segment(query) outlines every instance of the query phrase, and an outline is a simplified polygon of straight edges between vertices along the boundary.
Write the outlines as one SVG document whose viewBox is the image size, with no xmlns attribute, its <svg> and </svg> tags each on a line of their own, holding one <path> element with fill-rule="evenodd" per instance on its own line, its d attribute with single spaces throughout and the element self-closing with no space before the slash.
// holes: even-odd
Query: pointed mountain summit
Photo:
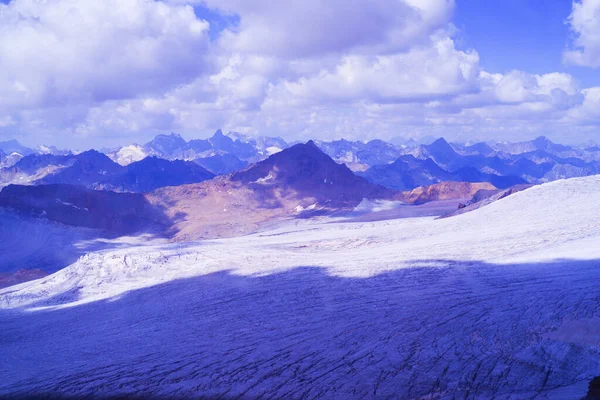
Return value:
<svg viewBox="0 0 600 400">
<path fill-rule="evenodd" d="M 242 141 L 239 139 L 233 140 L 230 136 L 224 135 L 221 129 L 220 129 L 215 132 L 215 134 L 207 140 L 211 143 L 215 150 L 233 154 L 241 159 L 248 159 L 257 155 L 257 149 L 250 143 Z"/>
<path fill-rule="evenodd" d="M 31 149 L 22 145 L 20 142 L 15 139 L 10 139 L 12 140 L 4 141 L 0 142 L 0 148 L 6 155 L 10 155 L 12 153 L 16 153 L 20 154 L 24 156 L 34 153 L 35 152 Z"/>
<path fill-rule="evenodd" d="M 344 207 L 354 207 L 364 198 L 379 198 L 390 196 L 390 191 L 378 185 L 372 184 L 363 178 L 355 175 L 347 166 L 338 164 L 322 151 L 321 151 L 311 139 L 305 144 L 297 144 L 274 155 L 244 170 L 232 174 L 231 180 L 255 186 L 276 187 L 285 190 L 293 191 L 298 197 L 310 197 L 316 199 L 319 204 L 333 208 Z"/>
<path fill-rule="evenodd" d="M 355 208 L 363 199 L 391 199 L 396 193 L 379 185 L 373 184 L 356 175 L 344 165 L 338 164 L 318 148 L 314 142 L 310 141 L 283 150 L 243 170 L 196 184 L 162 188 L 147 195 L 151 202 L 167 210 L 167 214 L 177 221 L 173 228 L 176 240 L 187 240 L 210 237 L 220 237 L 244 234 L 254 232 L 264 224 L 287 218 L 295 218 Z"/>
<path fill-rule="evenodd" d="M 466 155 L 470 155 L 470 154 L 474 155 L 479 154 L 484 156 L 487 157 L 494 155 L 495 151 L 490 145 L 484 142 L 480 142 L 473 144 L 464 148 Z"/>
<path fill-rule="evenodd" d="M 536 149 L 541 150 L 545 150 L 552 153 L 558 153 L 570 150 L 569 146 L 565 146 L 560 144 L 557 144 L 553 142 L 545 136 L 540 136 L 535 139 L 531 142 Z"/>
<path fill-rule="evenodd" d="M 67 167 L 54 174 L 45 176 L 37 183 L 46 184 L 68 184 L 90 186 L 98 182 L 109 178 L 123 172 L 125 168 L 111 160 L 108 156 L 95 150 L 90 150 L 71 157 L 66 158 L 71 160 L 71 164 Z"/>
<path fill-rule="evenodd" d="M 175 153 L 182 150 L 186 148 L 187 142 L 180 135 L 175 133 L 172 133 L 168 135 L 162 134 L 158 135 L 151 141 L 147 143 L 144 147 L 147 150 L 167 158 L 175 156 Z"/>
<path fill-rule="evenodd" d="M 411 190 L 417 187 L 431 185 L 443 181 L 451 180 L 453 178 L 452 174 L 440 167 L 430 158 L 424 160 L 418 159 L 411 155 L 405 155 L 400 157 L 392 163 L 383 165 L 376 165 L 359 174 L 371 182 L 396 190 Z"/>
<path fill-rule="evenodd" d="M 443 138 L 439 138 L 429 145 L 422 145 L 421 148 L 425 156 L 429 156 L 439 165 L 448 170 L 455 170 L 465 165 L 464 161 L 461 155 L 457 153 L 451 145 Z"/>
<path fill-rule="evenodd" d="M 430 144 L 428 145 L 423 145 L 423 147 L 432 152 L 449 153 L 455 152 L 452 146 L 442 137 L 440 137 Z"/>
<path fill-rule="evenodd" d="M 140 161 L 129 164 L 126 168 L 126 172 L 115 177 L 101 184 L 101 187 L 115 190 L 133 192 L 148 192 L 161 187 L 170 186 L 176 186 L 184 184 L 197 183 L 213 178 L 215 175 L 196 163 L 179 160 L 171 161 L 155 157 L 148 157 Z"/>
</svg>

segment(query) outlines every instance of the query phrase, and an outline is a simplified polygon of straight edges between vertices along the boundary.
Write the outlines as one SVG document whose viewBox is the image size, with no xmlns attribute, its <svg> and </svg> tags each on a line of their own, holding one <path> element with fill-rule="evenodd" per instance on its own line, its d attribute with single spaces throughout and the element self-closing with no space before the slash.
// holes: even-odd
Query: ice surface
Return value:
<svg viewBox="0 0 600 400">
<path fill-rule="evenodd" d="M 346 222 L 335 220 L 302 220 L 273 230 L 245 237 L 180 244 L 153 244 L 90 253 L 65 269 L 43 279 L 0 290 L 0 354 L 0 394 L 58 393 L 71 395 L 110 394 L 295 398 L 304 397 L 353 398 L 576 398 L 584 395 L 588 380 L 600 373 L 600 350 L 593 326 L 600 316 L 600 212 L 600 176 L 552 182 L 523 191 L 472 212 L 447 219 L 417 218 L 368 222 Z M 582 334 L 574 334 L 578 327 L 587 327 Z"/>
</svg>

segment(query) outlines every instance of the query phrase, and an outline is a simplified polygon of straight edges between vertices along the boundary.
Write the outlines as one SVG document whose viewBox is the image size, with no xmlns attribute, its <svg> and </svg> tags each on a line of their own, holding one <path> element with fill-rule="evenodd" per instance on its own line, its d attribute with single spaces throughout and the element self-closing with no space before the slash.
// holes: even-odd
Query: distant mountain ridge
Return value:
<svg viewBox="0 0 600 400">
<path fill-rule="evenodd" d="M 408 190 L 445 181 L 474 182 L 489 182 L 500 189 L 526 183 L 541 183 L 559 179 L 600 173 L 600 151 L 594 151 L 594 146 L 575 147 L 557 144 L 542 136 L 530 141 L 516 143 L 480 142 L 471 144 L 451 143 L 442 138 L 421 141 L 395 139 L 396 145 L 381 140 L 361 141 L 338 140 L 313 142 L 319 149 L 336 161 L 373 183 L 395 190 Z M 212 137 L 187 141 L 177 134 L 159 135 L 144 145 L 134 144 L 103 152 L 109 157 L 103 157 L 86 152 L 74 154 L 47 147 L 29 150 L 25 156 L 15 153 L 8 155 L 0 148 L 0 187 L 9 184 L 69 183 L 101 188 L 125 191 L 151 190 L 165 184 L 173 185 L 198 182 L 213 175 L 224 175 L 241 170 L 289 147 L 288 143 L 280 138 L 263 136 L 251 137 L 235 132 L 224 133 L 218 129 Z M 123 168 L 147 158 L 154 157 L 174 162 L 176 160 L 191 161 L 207 171 L 196 170 L 193 166 L 178 163 L 169 167 L 179 177 L 168 180 L 165 173 L 155 178 L 156 184 L 143 177 L 145 168 L 135 167 L 135 174 Z M 7 141 L 2 144 L 8 150 L 25 147 L 14 141 Z M 148 162 L 145 166 L 147 175 L 155 166 Z M 76 157 L 91 158 L 83 164 Z M 136 179 L 146 180 L 144 185 L 135 184 Z M 127 173 L 131 178 L 116 178 Z"/>
<path fill-rule="evenodd" d="M 125 192 L 141 192 L 154 190 L 159 187 L 199 182 L 212 178 L 216 175 L 195 163 L 178 160 L 171 161 L 154 157 L 148 157 L 125 166 L 116 163 L 104 154 L 94 150 L 90 150 L 76 155 L 60 156 L 49 154 L 32 154 L 25 157 L 11 167 L 0 170 L 0 178 L 9 183 L 25 183 L 38 185 L 49 184 L 57 184 L 78 185 L 93 189 L 101 189 Z"/>
<path fill-rule="evenodd" d="M 363 198 L 382 198 L 391 196 L 391 191 L 387 190 L 383 186 L 373 184 L 361 177 L 356 176 L 347 166 L 336 162 L 317 147 L 314 141 L 309 141 L 305 144 L 297 144 L 262 161 L 246 169 L 232 174 L 230 180 L 258 187 L 271 187 L 292 188 L 298 196 L 314 197 L 321 207 L 331 206 L 335 208 L 354 207 L 360 203 Z"/>
</svg>

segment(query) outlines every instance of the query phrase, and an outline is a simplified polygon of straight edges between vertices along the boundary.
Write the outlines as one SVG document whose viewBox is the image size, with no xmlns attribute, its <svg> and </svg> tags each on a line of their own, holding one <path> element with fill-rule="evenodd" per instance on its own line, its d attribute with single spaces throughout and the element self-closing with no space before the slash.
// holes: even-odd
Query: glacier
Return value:
<svg viewBox="0 0 600 400">
<path fill-rule="evenodd" d="M 518 193 L 471 212 L 445 219 L 426 217 L 359 222 L 342 217 L 292 220 L 268 230 L 242 237 L 184 243 L 136 242 L 126 247 L 90 252 L 71 265 L 47 277 L 0 290 L 0 395 L 98 395 L 314 398 L 583 398 L 589 381 L 600 373 L 600 337 L 597 329 L 600 313 L 600 175 L 550 182 Z"/>
</svg>

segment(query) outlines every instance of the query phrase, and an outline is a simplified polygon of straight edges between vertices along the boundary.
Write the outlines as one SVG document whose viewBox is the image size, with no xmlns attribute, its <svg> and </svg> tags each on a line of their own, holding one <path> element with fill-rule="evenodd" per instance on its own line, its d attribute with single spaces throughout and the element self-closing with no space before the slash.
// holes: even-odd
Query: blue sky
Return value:
<svg viewBox="0 0 600 400">
<path fill-rule="evenodd" d="M 143 142 L 158 133 L 177 132 L 188 138 L 206 137 L 219 128 L 257 135 L 278 135 L 288 139 L 361 139 L 403 137 L 443 136 L 453 140 L 522 140 L 541 135 L 566 143 L 600 140 L 600 29 L 600 0 L 481 0 L 291 0 L 284 2 L 268 0 L 107 0 L 103 2 L 0 0 L 0 54 L 0 139 L 16 138 L 31 146 L 43 143 L 84 148 Z"/>
<path fill-rule="evenodd" d="M 597 70 L 566 65 L 563 61 L 563 51 L 569 43 L 569 38 L 572 34 L 567 23 L 567 18 L 572 8 L 572 0 L 504 0 L 500 1 L 486 0 L 479 1 L 465 0 L 458 0 L 453 22 L 460 30 L 459 36 L 464 47 L 477 49 L 481 57 L 481 65 L 487 70 L 504 73 L 515 69 L 540 74 L 559 71 L 574 75 L 585 86 L 600 86 L 600 75 Z"/>
<path fill-rule="evenodd" d="M 482 67 L 489 71 L 505 73 L 515 69 L 540 74 L 558 71 L 569 73 L 575 77 L 585 86 L 593 86 L 600 85 L 600 75 L 596 70 L 567 65 L 563 61 L 563 51 L 569 42 L 570 32 L 567 20 L 572 8 L 572 0 L 505 0 L 501 1 L 487 0 L 476 1 L 470 0 L 457 0 L 452 22 L 459 30 L 457 37 L 457 46 L 466 49 L 476 49 L 480 55 Z M 238 26 L 239 20 L 238 16 L 222 14 L 199 3 L 193 6 L 197 16 L 211 22 L 211 38 L 215 40 L 224 29 Z"/>
</svg>

